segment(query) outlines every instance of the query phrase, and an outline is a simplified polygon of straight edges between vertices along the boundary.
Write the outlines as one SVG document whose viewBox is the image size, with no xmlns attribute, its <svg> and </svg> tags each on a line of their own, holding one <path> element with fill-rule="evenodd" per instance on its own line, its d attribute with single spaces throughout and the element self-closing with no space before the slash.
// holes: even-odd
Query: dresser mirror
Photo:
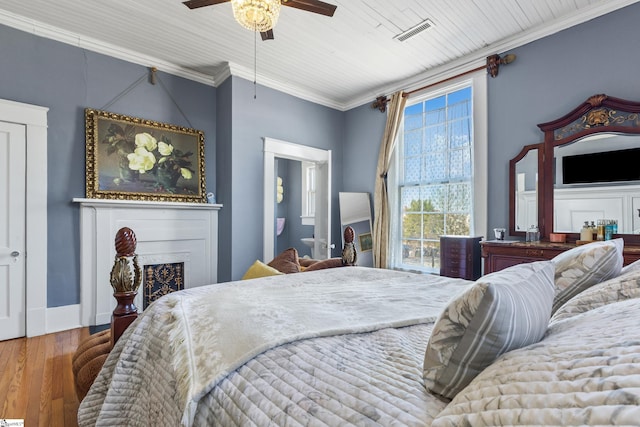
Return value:
<svg viewBox="0 0 640 427">
<path fill-rule="evenodd" d="M 547 237 L 552 232 L 567 233 L 571 241 L 578 238 L 580 229 L 584 221 L 596 221 L 600 219 L 615 219 L 618 223 L 618 234 L 630 243 L 640 243 L 640 142 L 640 103 L 602 95 L 594 95 L 568 114 L 554 121 L 537 125 L 545 134 L 543 151 L 544 159 L 551 159 L 542 163 L 542 178 L 539 183 L 538 204 L 542 234 Z"/>
<path fill-rule="evenodd" d="M 598 219 L 613 219 L 617 221 L 618 234 L 636 234 L 640 233 L 640 158 L 640 135 L 616 134 L 603 132 L 591 135 L 571 143 L 554 147 L 554 188 L 553 192 L 554 214 L 554 232 L 565 233 L 578 233 L 585 222 L 594 222 Z"/>
<path fill-rule="evenodd" d="M 539 221 L 538 196 L 539 178 L 542 165 L 543 143 L 526 145 L 515 158 L 510 160 L 509 167 L 509 175 L 510 179 L 509 186 L 510 190 L 509 195 L 509 206 L 510 210 L 509 225 L 509 235 L 525 235 L 527 228 L 533 225 L 538 225 Z"/>
</svg>

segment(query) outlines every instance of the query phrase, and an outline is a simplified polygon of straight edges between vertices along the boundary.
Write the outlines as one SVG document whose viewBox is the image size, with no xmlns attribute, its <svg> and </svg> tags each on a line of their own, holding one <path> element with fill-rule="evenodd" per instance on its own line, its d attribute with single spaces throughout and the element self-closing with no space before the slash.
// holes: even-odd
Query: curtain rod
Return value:
<svg viewBox="0 0 640 427">
<path fill-rule="evenodd" d="M 413 90 L 409 91 L 403 93 L 403 97 L 408 97 L 413 94 L 417 93 L 429 88 L 449 81 L 481 70 L 486 68 L 486 64 L 467 71 L 458 74 L 447 78 L 440 81 L 423 86 Z"/>
<path fill-rule="evenodd" d="M 499 70 L 499 66 L 502 64 L 508 64 L 514 61 L 517 55 L 513 54 L 508 54 L 501 58 L 498 54 L 487 56 L 485 65 L 477 67 L 447 78 L 440 81 L 423 86 L 403 93 L 403 97 L 408 97 L 416 93 L 432 87 L 484 69 L 493 77 L 497 77 Z M 386 104 L 391 100 L 385 96 L 378 96 L 372 105 L 372 108 L 376 108 L 382 112 L 386 112 Z"/>
</svg>

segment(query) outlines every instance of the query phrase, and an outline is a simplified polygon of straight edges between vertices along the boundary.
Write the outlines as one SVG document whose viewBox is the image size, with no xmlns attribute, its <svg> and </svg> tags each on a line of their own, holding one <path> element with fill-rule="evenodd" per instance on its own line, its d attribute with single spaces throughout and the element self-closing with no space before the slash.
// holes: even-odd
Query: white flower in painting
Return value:
<svg viewBox="0 0 640 427">
<path fill-rule="evenodd" d="M 144 147 L 137 147 L 134 152 L 127 155 L 127 159 L 129 160 L 129 167 L 130 169 L 139 171 L 139 173 L 144 173 L 154 167 L 156 161 L 155 156 L 151 153 Z"/>
<path fill-rule="evenodd" d="M 144 132 L 146 133 L 138 133 L 135 137 L 135 141 L 136 147 L 143 147 L 150 152 L 156 149 L 158 145 L 156 139 L 151 134 Z"/>
<path fill-rule="evenodd" d="M 166 156 L 168 156 L 172 154 L 173 150 L 173 146 L 162 141 L 158 143 L 158 151 L 161 155 Z"/>
<path fill-rule="evenodd" d="M 189 169 L 185 168 L 180 168 L 180 170 L 181 174 L 184 179 L 191 179 L 192 177 L 192 173 Z"/>
</svg>

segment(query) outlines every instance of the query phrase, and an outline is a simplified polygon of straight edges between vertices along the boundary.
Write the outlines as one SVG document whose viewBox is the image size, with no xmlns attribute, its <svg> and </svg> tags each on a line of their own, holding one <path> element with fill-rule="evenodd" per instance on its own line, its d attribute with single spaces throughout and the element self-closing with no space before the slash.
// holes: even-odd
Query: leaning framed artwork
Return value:
<svg viewBox="0 0 640 427">
<path fill-rule="evenodd" d="M 360 250 L 363 252 L 371 251 L 372 249 L 372 237 L 370 232 L 368 233 L 363 233 L 358 235 L 359 242 L 360 246 Z"/>
<path fill-rule="evenodd" d="M 206 203 L 205 165 L 204 154 L 204 133 L 199 130 L 88 108 L 85 111 L 86 154 L 86 198 Z"/>
</svg>

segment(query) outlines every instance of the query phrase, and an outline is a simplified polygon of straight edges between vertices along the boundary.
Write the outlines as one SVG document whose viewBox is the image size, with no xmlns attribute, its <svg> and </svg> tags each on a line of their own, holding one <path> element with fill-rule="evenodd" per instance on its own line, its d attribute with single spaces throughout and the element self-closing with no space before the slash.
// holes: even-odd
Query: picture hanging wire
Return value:
<svg viewBox="0 0 640 427">
<path fill-rule="evenodd" d="M 102 110 L 106 110 L 117 101 L 125 96 L 141 83 L 148 77 L 151 84 L 154 85 L 159 82 L 162 88 L 167 94 L 172 102 L 185 119 L 190 128 L 193 128 L 193 126 L 170 92 L 156 73 L 158 69 L 155 67 L 150 67 L 147 74 L 146 72 L 130 85 L 117 95 L 110 101 L 100 108 Z"/>
</svg>

